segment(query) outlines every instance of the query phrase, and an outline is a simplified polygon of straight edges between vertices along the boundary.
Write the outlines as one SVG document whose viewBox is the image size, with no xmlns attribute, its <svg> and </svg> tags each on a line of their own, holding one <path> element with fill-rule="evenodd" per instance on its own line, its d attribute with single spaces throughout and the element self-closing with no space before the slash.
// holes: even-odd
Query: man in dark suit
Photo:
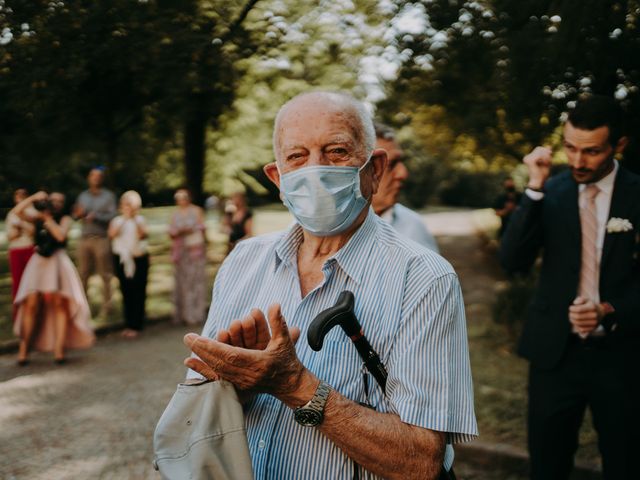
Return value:
<svg viewBox="0 0 640 480">
<path fill-rule="evenodd" d="M 578 442 L 578 433 L 587 405 L 591 408 L 606 480 L 640 478 L 633 464 L 640 452 L 637 439 L 640 398 L 638 394 L 640 347 L 640 264 L 638 259 L 640 231 L 640 178 L 620 166 L 614 157 L 623 152 L 628 140 L 623 134 L 623 115 L 617 103 L 608 97 L 592 96 L 581 100 L 569 114 L 563 133 L 563 144 L 569 166 L 568 170 L 549 179 L 552 152 L 549 148 L 537 147 L 523 159 L 529 171 L 528 187 L 503 237 L 500 255 L 503 266 L 512 273 L 531 269 L 541 249 L 543 254 L 539 281 L 520 340 L 519 353 L 530 361 L 528 429 L 532 479 L 569 479 Z"/>
</svg>

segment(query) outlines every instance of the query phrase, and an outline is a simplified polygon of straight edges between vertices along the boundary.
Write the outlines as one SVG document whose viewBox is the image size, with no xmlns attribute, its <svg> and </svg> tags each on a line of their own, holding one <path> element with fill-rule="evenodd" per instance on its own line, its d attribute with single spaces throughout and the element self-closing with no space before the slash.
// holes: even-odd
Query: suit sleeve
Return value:
<svg viewBox="0 0 640 480">
<path fill-rule="evenodd" d="M 501 264 L 508 273 L 525 273 L 529 271 L 536 259 L 542 244 L 543 237 L 542 232 L 542 213 L 544 200 L 534 200 L 524 194 L 519 205 L 512 215 L 508 226 L 502 238 L 499 256 Z"/>
</svg>

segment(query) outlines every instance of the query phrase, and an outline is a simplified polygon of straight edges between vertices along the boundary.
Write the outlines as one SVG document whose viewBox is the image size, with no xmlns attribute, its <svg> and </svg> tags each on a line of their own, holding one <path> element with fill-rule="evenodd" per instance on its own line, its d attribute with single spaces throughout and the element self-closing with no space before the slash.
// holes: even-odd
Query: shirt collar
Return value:
<svg viewBox="0 0 640 480">
<path fill-rule="evenodd" d="M 380 220 L 370 206 L 369 211 L 363 223 L 343 247 L 325 262 L 325 265 L 335 261 L 345 273 L 357 283 L 361 282 L 366 263 L 362 259 L 367 258 L 375 243 L 375 233 L 377 229 L 377 224 Z M 292 268 L 297 265 L 297 251 L 303 239 L 302 227 L 297 223 L 292 226 L 278 243 L 276 247 L 275 271 L 283 263 Z"/>
<path fill-rule="evenodd" d="M 607 195 L 611 195 L 613 189 L 616 176 L 619 169 L 619 165 L 618 161 L 614 159 L 614 169 L 608 174 L 604 177 L 598 181 L 593 184 L 598 187 L 600 191 Z M 579 191 L 583 192 L 587 185 L 585 184 L 579 184 Z"/>
<path fill-rule="evenodd" d="M 274 270 L 277 270 L 281 263 L 284 263 L 290 266 L 294 266 L 298 248 L 303 239 L 303 232 L 301 227 L 298 223 L 294 223 L 285 234 L 281 240 L 277 243 L 275 251 L 276 254 Z"/>
</svg>

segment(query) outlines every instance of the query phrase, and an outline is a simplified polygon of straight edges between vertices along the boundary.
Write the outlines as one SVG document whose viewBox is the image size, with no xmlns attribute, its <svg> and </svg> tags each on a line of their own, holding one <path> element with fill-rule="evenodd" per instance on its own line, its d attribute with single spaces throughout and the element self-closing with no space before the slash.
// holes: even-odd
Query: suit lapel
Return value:
<svg viewBox="0 0 640 480">
<path fill-rule="evenodd" d="M 619 168 L 614 184 L 609 213 L 607 217 L 607 223 L 612 217 L 623 218 L 628 218 L 630 203 L 627 201 L 629 197 L 627 192 L 629 185 L 629 178 L 626 172 L 623 168 Z M 604 267 L 616 241 L 621 236 L 614 234 L 610 234 L 605 231 L 604 241 L 601 262 L 601 269 Z"/>
</svg>

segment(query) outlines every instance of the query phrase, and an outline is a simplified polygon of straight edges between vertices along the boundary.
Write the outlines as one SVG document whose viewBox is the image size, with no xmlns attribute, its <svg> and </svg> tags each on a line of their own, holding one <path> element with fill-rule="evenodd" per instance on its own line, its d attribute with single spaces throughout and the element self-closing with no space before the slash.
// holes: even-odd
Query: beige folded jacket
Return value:
<svg viewBox="0 0 640 480">
<path fill-rule="evenodd" d="M 163 479 L 177 480 L 188 479 L 213 479 L 217 480 L 252 479 L 253 474 L 245 428 L 243 410 L 233 385 L 225 381 L 201 381 L 180 384 L 157 424 L 154 435 L 154 466 L 160 473 Z"/>
</svg>

